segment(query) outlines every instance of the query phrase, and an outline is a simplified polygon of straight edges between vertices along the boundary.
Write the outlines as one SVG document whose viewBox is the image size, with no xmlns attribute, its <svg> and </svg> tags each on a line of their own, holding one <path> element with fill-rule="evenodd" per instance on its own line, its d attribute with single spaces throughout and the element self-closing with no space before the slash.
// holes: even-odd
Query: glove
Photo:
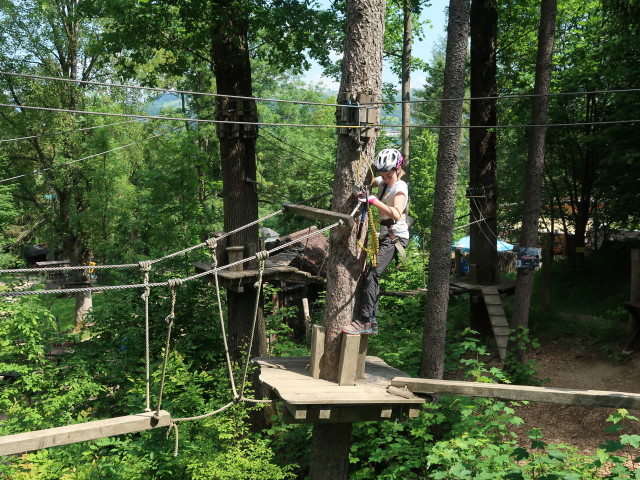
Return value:
<svg viewBox="0 0 640 480">
<path fill-rule="evenodd" d="M 363 203 L 369 202 L 367 203 L 372 204 L 373 204 L 377 198 L 376 196 L 372 195 L 368 195 L 368 196 L 362 193 L 358 195 L 358 200 Z"/>
</svg>

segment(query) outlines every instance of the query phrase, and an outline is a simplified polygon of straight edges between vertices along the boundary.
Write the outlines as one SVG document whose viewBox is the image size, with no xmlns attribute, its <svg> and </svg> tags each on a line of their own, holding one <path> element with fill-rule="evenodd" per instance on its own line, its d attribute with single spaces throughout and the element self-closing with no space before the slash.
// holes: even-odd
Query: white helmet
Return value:
<svg viewBox="0 0 640 480">
<path fill-rule="evenodd" d="M 376 159 L 375 166 L 378 171 L 384 172 L 392 170 L 401 166 L 403 162 L 403 157 L 401 153 L 396 149 L 389 148 L 391 149 L 385 149 L 379 152 Z"/>
</svg>

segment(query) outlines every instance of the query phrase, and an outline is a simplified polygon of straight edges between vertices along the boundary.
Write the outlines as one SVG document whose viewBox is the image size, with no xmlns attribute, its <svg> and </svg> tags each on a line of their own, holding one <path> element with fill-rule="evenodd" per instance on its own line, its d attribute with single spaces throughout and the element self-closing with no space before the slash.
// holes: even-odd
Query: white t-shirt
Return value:
<svg viewBox="0 0 640 480">
<path fill-rule="evenodd" d="M 392 186 L 388 186 L 385 190 L 385 184 L 382 177 L 378 176 L 373 180 L 378 187 L 378 197 L 381 202 L 390 207 L 394 207 L 394 199 L 397 193 L 404 193 L 405 202 L 401 210 L 401 218 L 392 226 L 392 230 L 395 235 L 402 238 L 409 239 L 409 228 L 406 219 L 406 210 L 408 202 L 408 184 L 402 180 L 397 180 Z M 380 230 L 380 238 L 385 237 L 388 233 L 387 227 L 381 225 Z M 391 217 L 386 216 L 380 212 L 380 220 L 388 219 Z M 384 195 L 381 197 L 384 190 Z"/>
</svg>

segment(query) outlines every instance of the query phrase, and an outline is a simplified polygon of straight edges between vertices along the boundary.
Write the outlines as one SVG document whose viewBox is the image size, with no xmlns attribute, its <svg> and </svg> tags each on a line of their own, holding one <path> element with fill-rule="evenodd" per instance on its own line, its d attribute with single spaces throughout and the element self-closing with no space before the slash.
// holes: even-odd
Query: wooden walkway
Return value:
<svg viewBox="0 0 640 480">
<path fill-rule="evenodd" d="M 408 377 L 404 378 L 399 377 L 392 380 L 392 385 L 401 388 L 407 389 L 415 393 L 420 393 L 429 395 L 438 394 L 449 394 L 465 396 L 495 398 L 518 401 L 533 401 L 558 404 L 620 408 L 635 410 L 640 409 L 640 394 L 624 392 L 574 389 L 501 384 L 446 380 L 425 379 Z"/>
<path fill-rule="evenodd" d="M 415 418 L 425 400 L 402 389 L 390 388 L 392 379 L 407 375 L 390 366 L 377 357 L 367 356 L 365 364 L 365 375 L 352 386 L 341 386 L 334 382 L 313 378 L 309 373 L 310 357 L 255 358 L 253 361 L 260 367 L 260 379 L 271 391 L 275 399 L 281 400 L 285 407 L 285 420 L 291 423 L 335 423 L 398 419 L 408 417 Z"/>
<path fill-rule="evenodd" d="M 294 267 L 274 264 L 270 265 L 267 260 L 262 279 L 266 282 L 283 281 L 324 284 L 325 280 Z M 253 285 L 256 281 L 259 274 L 259 270 L 245 270 L 233 272 L 226 269 L 218 271 L 218 276 L 222 287 L 238 291 L 242 291 L 243 287 L 247 285 Z M 195 262 L 194 265 L 197 272 L 202 272 L 211 270 L 211 262 Z"/>
<path fill-rule="evenodd" d="M 0 456 L 9 455 L 79 442 L 146 430 L 156 428 L 169 426 L 171 422 L 170 414 L 162 410 L 156 419 L 155 412 L 147 412 L 139 414 L 81 423 L 59 427 L 4 436 L 0 436 Z"/>
<path fill-rule="evenodd" d="M 506 317 L 498 289 L 494 286 L 487 286 L 482 288 L 482 293 L 488 315 L 500 357 L 503 361 L 506 357 L 510 327 Z"/>
</svg>

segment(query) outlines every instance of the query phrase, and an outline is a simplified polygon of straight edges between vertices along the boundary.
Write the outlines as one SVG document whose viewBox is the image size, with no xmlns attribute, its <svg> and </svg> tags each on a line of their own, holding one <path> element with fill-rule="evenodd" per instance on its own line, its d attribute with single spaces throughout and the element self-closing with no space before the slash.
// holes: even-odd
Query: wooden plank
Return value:
<svg viewBox="0 0 640 480">
<path fill-rule="evenodd" d="M 492 328 L 494 335 L 494 337 L 502 336 L 506 336 L 508 337 L 510 333 L 510 329 L 508 327 L 504 327 L 499 325 L 494 325 L 492 321 Z"/>
<path fill-rule="evenodd" d="M 558 404 L 620 408 L 631 409 L 640 409 L 640 394 L 623 392 L 589 390 L 498 384 L 489 384 L 474 382 L 454 381 L 398 377 L 391 382 L 392 385 L 401 388 L 406 387 L 414 393 L 431 394 L 449 394 L 479 397 L 490 397 L 508 400 L 523 401 L 533 401 Z"/>
<path fill-rule="evenodd" d="M 284 210 L 290 213 L 316 220 L 321 220 L 329 223 L 333 223 L 341 220 L 350 227 L 354 226 L 355 222 L 353 217 L 347 214 L 330 211 L 302 205 L 285 203 L 283 206 Z"/>
<path fill-rule="evenodd" d="M 360 335 L 353 335 L 343 334 L 342 339 L 337 378 L 339 386 L 355 385 L 357 372 L 358 360 L 358 355 L 360 347 Z"/>
<path fill-rule="evenodd" d="M 493 286 L 487 286 L 482 288 L 482 294 L 494 335 L 500 358 L 504 360 L 506 358 L 508 342 L 508 336 L 510 331 L 510 327 L 503 309 L 501 298 L 497 287 Z"/>
<path fill-rule="evenodd" d="M 9 455 L 90 440 L 147 430 L 149 429 L 168 426 L 172 420 L 169 413 L 162 410 L 157 421 L 154 417 L 156 412 L 147 412 L 139 414 L 94 421 L 47 429 L 4 436 L 0 437 L 0 456 Z"/>
<path fill-rule="evenodd" d="M 501 300 L 499 295 L 487 295 L 483 293 L 485 304 L 490 305 L 501 305 Z"/>
<path fill-rule="evenodd" d="M 315 380 L 320 378 L 322 360 L 324 356 L 325 334 L 325 326 L 315 325 L 312 328 L 312 337 L 310 357 L 310 374 Z"/>
<path fill-rule="evenodd" d="M 491 315 L 495 315 L 500 314 L 504 315 L 504 309 L 502 305 L 502 304 L 497 305 L 495 304 L 488 304 L 487 306 L 486 304 L 487 312 Z"/>
</svg>

